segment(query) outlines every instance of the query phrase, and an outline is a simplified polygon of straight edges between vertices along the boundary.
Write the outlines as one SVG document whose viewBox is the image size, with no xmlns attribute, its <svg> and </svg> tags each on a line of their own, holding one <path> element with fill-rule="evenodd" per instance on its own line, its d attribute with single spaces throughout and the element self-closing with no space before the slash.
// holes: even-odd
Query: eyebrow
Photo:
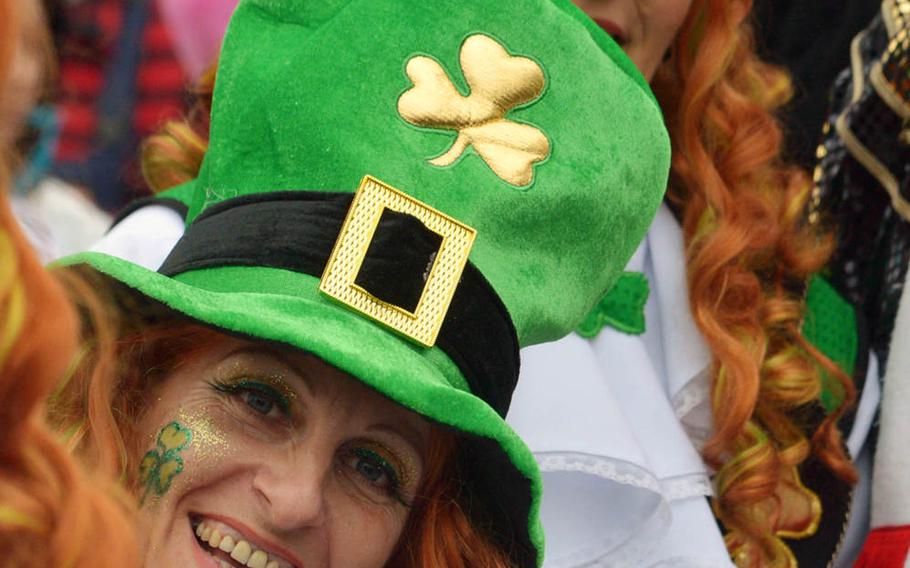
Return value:
<svg viewBox="0 0 910 568">
<path fill-rule="evenodd" d="M 367 430 L 385 432 L 401 439 L 411 446 L 421 460 L 421 464 L 425 465 L 426 455 L 426 451 L 428 444 L 428 437 L 421 436 L 419 431 L 408 422 L 398 425 L 394 425 L 384 422 L 373 424 Z"/>
</svg>

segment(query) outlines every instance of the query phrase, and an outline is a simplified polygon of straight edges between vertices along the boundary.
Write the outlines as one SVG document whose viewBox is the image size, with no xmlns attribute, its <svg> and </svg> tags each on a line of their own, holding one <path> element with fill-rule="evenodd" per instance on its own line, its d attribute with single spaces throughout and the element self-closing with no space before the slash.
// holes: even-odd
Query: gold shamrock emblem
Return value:
<svg viewBox="0 0 910 568">
<path fill-rule="evenodd" d="M 146 453 L 139 466 L 140 482 L 145 488 L 142 499 L 143 502 L 150 491 L 159 496 L 164 494 L 169 488 L 174 477 L 183 471 L 184 461 L 179 454 L 190 442 L 192 438 L 191 431 L 176 422 L 171 422 L 160 431 L 157 440 L 156 448 Z"/>
<path fill-rule="evenodd" d="M 527 186 L 533 179 L 533 165 L 549 156 L 549 140 L 537 127 L 509 120 L 505 116 L 513 109 L 539 99 L 545 87 L 544 73 L 538 63 L 528 58 L 510 55 L 502 45 L 486 35 L 477 34 L 468 37 L 462 45 L 459 61 L 470 90 L 469 96 L 461 95 L 439 63 L 430 57 L 416 56 L 409 60 L 405 72 L 414 85 L 398 99 L 398 112 L 408 122 L 419 127 L 457 131 L 457 137 L 449 150 L 428 162 L 437 166 L 450 166 L 471 146 L 500 178 L 516 186 Z"/>
</svg>

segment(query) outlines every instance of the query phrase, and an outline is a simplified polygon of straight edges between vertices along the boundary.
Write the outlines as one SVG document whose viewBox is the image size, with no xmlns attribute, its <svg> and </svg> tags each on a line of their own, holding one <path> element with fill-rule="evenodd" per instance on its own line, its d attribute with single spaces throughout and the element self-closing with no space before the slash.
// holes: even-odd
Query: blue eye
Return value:
<svg viewBox="0 0 910 568">
<path fill-rule="evenodd" d="M 290 415 L 290 404 L 285 396 L 271 386 L 260 382 L 249 380 L 244 380 L 234 383 L 213 383 L 214 388 L 220 392 L 238 398 L 253 411 L 264 416 L 270 415 L 276 408 L 285 416 Z"/>
<path fill-rule="evenodd" d="M 387 492 L 396 495 L 399 487 L 399 477 L 394 468 L 391 464 L 375 452 L 365 448 L 354 448 L 349 464 L 354 468 L 358 475 L 370 484 Z"/>
<path fill-rule="evenodd" d="M 265 395 L 254 390 L 247 390 L 240 394 L 241 398 L 251 409 L 264 415 L 269 415 L 276 405 L 276 402 Z"/>
<path fill-rule="evenodd" d="M 371 460 L 363 459 L 359 459 L 356 465 L 357 470 L 363 477 L 372 482 L 375 483 L 382 481 L 387 474 L 386 471 L 381 464 Z"/>
</svg>

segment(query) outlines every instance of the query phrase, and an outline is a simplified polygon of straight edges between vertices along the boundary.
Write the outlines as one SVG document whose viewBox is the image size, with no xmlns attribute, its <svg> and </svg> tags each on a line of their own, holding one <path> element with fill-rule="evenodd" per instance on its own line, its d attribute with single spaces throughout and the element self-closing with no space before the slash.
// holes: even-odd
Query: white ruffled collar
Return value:
<svg viewBox="0 0 910 568">
<path fill-rule="evenodd" d="M 646 342 L 659 341 L 659 346 L 651 353 L 661 352 L 663 361 L 662 378 L 677 417 L 681 422 L 698 448 L 711 433 L 712 424 L 709 401 L 709 368 L 711 361 L 711 353 L 692 316 L 688 296 L 683 235 L 680 227 L 666 206 L 661 206 L 642 246 L 647 252 L 647 264 L 642 268 L 650 281 L 653 299 L 646 308 L 646 322 L 658 328 L 653 334 L 646 334 Z"/>
<path fill-rule="evenodd" d="M 681 420 L 692 421 L 692 433 L 710 429 L 710 417 L 703 415 L 707 398 L 707 373 L 711 356 L 691 317 L 688 304 L 681 230 L 667 208 L 662 207 L 626 270 L 643 272 L 649 278 L 651 293 L 645 308 L 647 329 L 643 336 L 630 336 L 607 327 L 592 341 L 573 335 L 557 342 L 526 348 L 522 353 L 522 372 L 507 420 L 530 445 L 540 464 L 544 480 L 544 494 L 541 513 L 547 536 L 547 566 L 624 565 L 643 566 L 642 558 L 652 558 L 647 565 L 656 565 L 673 558 L 686 558 L 685 566 L 730 566 L 726 549 L 704 497 L 711 494 L 709 474 L 698 453 L 699 438 L 691 438 Z M 687 532 L 684 539 L 677 534 L 681 528 Z"/>
</svg>

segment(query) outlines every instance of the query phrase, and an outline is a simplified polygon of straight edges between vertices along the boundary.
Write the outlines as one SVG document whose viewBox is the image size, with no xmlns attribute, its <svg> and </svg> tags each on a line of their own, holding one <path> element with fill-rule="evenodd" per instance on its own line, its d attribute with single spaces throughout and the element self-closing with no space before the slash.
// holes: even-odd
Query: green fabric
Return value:
<svg viewBox="0 0 910 568">
<path fill-rule="evenodd" d="M 354 192 L 365 174 L 373 176 L 478 230 L 471 260 L 501 297 L 514 323 L 521 346 L 559 338 L 573 330 L 615 282 L 649 226 L 666 188 L 670 147 L 660 110 L 646 83 L 617 45 L 568 0 L 463 0 L 447 3 L 418 0 L 242 0 L 226 33 L 214 95 L 209 147 L 198 179 L 162 194 L 189 203 L 188 224 L 208 207 L 239 195 L 287 190 Z M 540 477 L 532 454 L 512 430 L 488 405 L 470 393 L 460 371 L 440 348 L 424 349 L 318 293 L 316 277 L 272 268 L 215 266 L 169 278 L 106 255 L 89 253 L 65 260 L 66 264 L 85 263 L 194 319 L 249 336 L 282 342 L 308 351 L 428 418 L 499 445 L 489 459 L 465 474 L 471 482 L 506 493 L 509 486 L 521 487 L 531 504 L 517 516 L 504 502 L 487 504 L 494 511 L 509 511 L 510 526 L 528 534 L 538 553 L 520 564 L 543 562 L 543 536 L 539 519 Z M 536 96 L 513 106 L 504 103 L 509 86 L 501 74 L 487 73 L 498 93 L 487 98 L 510 124 L 536 128 L 546 136 L 549 153 L 534 166 L 532 181 L 520 186 L 508 182 L 481 158 L 489 148 L 469 146 L 463 157 L 444 168 L 428 162 L 451 147 L 457 132 L 416 126 L 399 115 L 399 97 L 415 88 L 406 67 L 416 55 L 436 60 L 458 92 L 452 96 L 459 101 L 470 94 L 460 50 L 467 39 L 478 34 L 491 38 L 511 56 L 527 58 L 542 70 L 546 85 Z M 621 302 L 607 313 L 631 331 L 642 326 Z M 514 137 L 496 142 L 511 152 Z M 646 293 L 635 287 L 636 303 L 646 299 Z M 483 68 L 492 57 L 473 62 Z"/>
<path fill-rule="evenodd" d="M 609 326 L 624 333 L 632 335 L 640 335 L 645 332 L 646 326 L 644 310 L 649 294 L 649 283 L 645 275 L 637 272 L 623 272 L 611 289 L 575 330 L 581 336 L 587 338 L 595 338 L 604 326 Z"/>
<path fill-rule="evenodd" d="M 581 23 L 587 30 L 598 47 L 613 58 L 618 67 L 642 87 L 657 105 L 657 101 L 647 81 L 636 66 L 609 34 L 605 33 L 603 29 L 580 9 L 576 5 L 573 0 L 553 0 L 554 4 L 559 8 Z"/>
<path fill-rule="evenodd" d="M 857 357 L 858 345 L 856 318 L 853 306 L 838 293 L 823 277 L 816 275 L 810 279 L 806 300 L 807 310 L 802 329 L 805 338 L 849 375 L 853 374 Z M 822 406 L 829 412 L 837 408 L 842 400 L 842 395 L 837 387 L 838 383 L 829 373 L 822 371 L 823 387 L 821 398 Z"/>
<path fill-rule="evenodd" d="M 364 174 L 370 174 L 478 230 L 471 260 L 492 284 L 509 309 L 523 346 L 561 337 L 575 328 L 612 285 L 643 236 L 665 191 L 670 147 L 660 111 L 651 94 L 624 55 L 607 36 L 567 2 L 535 0 L 442 3 L 419 0 L 360 0 L 338 1 L 248 0 L 239 6 L 225 40 L 215 92 L 210 145 L 199 179 L 202 188 L 189 214 L 190 220 L 208 205 L 239 194 L 286 189 L 354 192 Z M 533 58 L 543 68 L 547 83 L 541 98 L 508 114 L 508 119 L 533 125 L 548 135 L 550 157 L 535 167 L 531 185 L 520 189 L 502 180 L 472 151 L 450 167 L 440 168 L 426 161 L 448 150 L 456 133 L 414 127 L 398 115 L 397 101 L 412 85 L 404 70 L 411 57 L 422 54 L 436 59 L 463 94 L 468 91 L 458 53 L 465 39 L 479 32 L 497 40 L 512 54 Z"/>
<path fill-rule="evenodd" d="M 193 203 L 195 190 L 195 184 L 193 181 L 181 184 L 156 194 L 155 197 L 161 199 L 174 199 L 184 204 L 188 207 Z"/>
</svg>

